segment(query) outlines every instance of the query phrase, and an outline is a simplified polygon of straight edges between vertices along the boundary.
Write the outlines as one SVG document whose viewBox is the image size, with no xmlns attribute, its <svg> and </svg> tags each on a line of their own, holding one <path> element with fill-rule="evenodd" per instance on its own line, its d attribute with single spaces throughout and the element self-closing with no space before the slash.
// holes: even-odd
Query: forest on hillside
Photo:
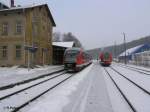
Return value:
<svg viewBox="0 0 150 112">
<path fill-rule="evenodd" d="M 89 50 L 88 51 L 92 56 L 92 57 L 96 59 L 101 51 L 107 51 L 112 53 L 113 57 L 116 57 L 123 52 L 124 52 L 124 44 L 120 44 L 118 45 L 114 45 L 102 48 L 97 48 Z M 150 36 L 147 36 L 136 40 L 130 41 L 132 42 L 128 42 L 127 41 L 126 46 L 127 49 L 135 47 L 142 44 L 150 44 Z"/>
</svg>

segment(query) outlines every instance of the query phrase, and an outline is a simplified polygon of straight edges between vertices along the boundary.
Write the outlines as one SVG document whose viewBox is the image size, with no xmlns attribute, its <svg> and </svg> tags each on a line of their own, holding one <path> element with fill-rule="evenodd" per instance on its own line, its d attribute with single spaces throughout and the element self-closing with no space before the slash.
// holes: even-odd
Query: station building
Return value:
<svg viewBox="0 0 150 112">
<path fill-rule="evenodd" d="M 149 51 L 150 49 L 150 44 L 141 44 L 143 45 L 139 45 L 135 47 L 128 49 L 119 55 L 118 57 L 119 61 L 124 61 L 125 59 L 125 53 L 126 51 L 126 60 L 128 61 L 132 61 L 134 58 L 135 54 L 140 53 L 145 51 Z"/>
<path fill-rule="evenodd" d="M 63 63 L 63 59 L 65 50 L 68 48 L 70 48 L 75 47 L 75 43 L 73 42 L 53 42 L 53 64 L 56 65 L 62 65 Z"/>
<path fill-rule="evenodd" d="M 142 52 L 139 53 L 136 53 L 133 58 L 133 60 L 134 64 L 139 65 L 146 66 L 150 67 L 150 50 Z"/>
<path fill-rule="evenodd" d="M 24 7 L 18 6 L 20 7 L 13 7 L 5 9 L 5 8 L 0 9 L 0 66 L 24 65 L 29 65 L 27 64 L 34 65 L 38 64 L 42 65 L 47 64 L 52 64 L 52 36 L 53 27 L 56 26 L 54 20 L 47 4 L 42 4 L 40 5 L 35 5 Z"/>
</svg>

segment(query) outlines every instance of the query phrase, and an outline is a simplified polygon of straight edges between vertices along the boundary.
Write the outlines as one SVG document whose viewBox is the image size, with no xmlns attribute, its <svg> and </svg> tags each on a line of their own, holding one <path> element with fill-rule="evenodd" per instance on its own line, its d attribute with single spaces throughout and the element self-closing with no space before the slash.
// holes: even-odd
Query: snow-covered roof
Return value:
<svg viewBox="0 0 150 112">
<path fill-rule="evenodd" d="M 69 48 L 73 47 L 74 42 L 53 42 L 53 45 L 56 46 L 62 47 Z"/>
<path fill-rule="evenodd" d="M 33 5 L 35 4 L 31 5 L 23 6 L 16 7 L 12 7 L 8 9 L 4 9 L 0 10 L 0 14 L 2 12 L 13 11 L 20 10 L 29 9 L 42 6 L 46 6 L 46 7 L 48 11 L 49 17 L 50 17 L 54 27 L 55 26 L 56 26 L 55 22 L 53 18 L 49 8 L 47 4 L 39 4 L 41 5 L 37 4 Z"/>
<path fill-rule="evenodd" d="M 0 10 L 1 12 L 5 11 L 9 11 L 23 9 L 28 9 L 41 6 L 46 5 L 48 4 L 32 4 L 30 5 L 21 6 L 17 7 L 19 6 L 13 7 L 8 8 L 10 9 L 6 9 Z"/>
<path fill-rule="evenodd" d="M 144 44 L 140 45 L 137 46 L 126 50 L 126 56 L 130 55 L 136 51 L 138 49 L 144 45 Z M 119 55 L 120 56 L 125 56 L 125 51 Z"/>
</svg>

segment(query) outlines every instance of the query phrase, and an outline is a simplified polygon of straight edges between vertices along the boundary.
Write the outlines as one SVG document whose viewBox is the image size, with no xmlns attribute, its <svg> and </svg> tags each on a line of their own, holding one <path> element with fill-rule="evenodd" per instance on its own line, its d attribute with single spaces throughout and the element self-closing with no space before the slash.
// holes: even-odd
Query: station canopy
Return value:
<svg viewBox="0 0 150 112">
<path fill-rule="evenodd" d="M 74 43 L 73 41 L 69 42 L 54 42 L 52 43 L 54 47 L 55 46 L 67 48 L 69 48 L 73 47 Z"/>
</svg>

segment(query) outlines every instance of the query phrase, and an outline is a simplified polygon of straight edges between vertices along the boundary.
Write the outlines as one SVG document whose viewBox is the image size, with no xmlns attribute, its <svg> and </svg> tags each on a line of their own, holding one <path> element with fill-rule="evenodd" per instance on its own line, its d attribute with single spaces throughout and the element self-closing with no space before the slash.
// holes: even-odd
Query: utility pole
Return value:
<svg viewBox="0 0 150 112">
<path fill-rule="evenodd" d="M 126 55 L 126 36 L 124 32 L 123 31 L 124 41 L 124 48 L 125 54 L 124 63 L 127 64 Z"/>
<path fill-rule="evenodd" d="M 114 57 L 116 60 L 117 55 L 116 57 L 116 40 L 114 43 Z"/>
</svg>

